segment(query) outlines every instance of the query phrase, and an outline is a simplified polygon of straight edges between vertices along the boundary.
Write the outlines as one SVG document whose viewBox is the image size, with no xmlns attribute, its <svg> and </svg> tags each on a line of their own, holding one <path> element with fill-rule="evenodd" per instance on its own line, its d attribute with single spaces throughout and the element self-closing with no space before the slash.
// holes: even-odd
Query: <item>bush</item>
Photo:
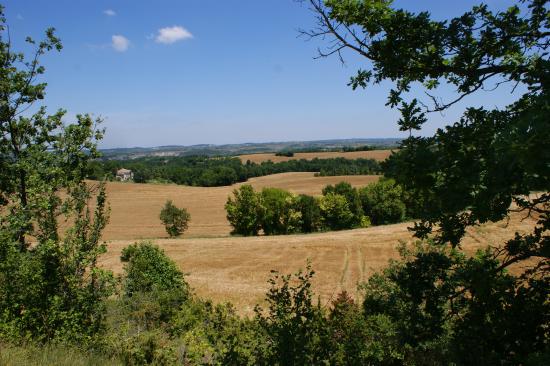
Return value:
<svg viewBox="0 0 550 366">
<path fill-rule="evenodd" d="M 326 318 L 320 305 L 314 306 L 313 301 L 313 295 L 311 289 L 311 280 L 314 272 L 308 263 L 305 273 L 301 271 L 294 275 L 281 275 L 275 271 L 268 284 L 272 285 L 265 298 L 270 307 L 265 311 L 257 305 L 255 309 L 257 322 L 264 333 L 267 348 L 262 357 L 260 364 L 273 365 L 311 365 L 324 364 L 328 357 L 329 331 Z"/>
<path fill-rule="evenodd" d="M 296 209 L 296 197 L 289 192 L 276 188 L 264 188 L 261 193 L 261 200 L 263 208 L 262 227 L 266 235 L 288 234 L 300 231 L 302 224 L 302 217 L 301 212 Z"/>
<path fill-rule="evenodd" d="M 188 284 L 185 282 L 183 273 L 178 269 L 176 265 L 158 246 L 154 245 L 150 242 L 140 242 L 124 248 L 121 254 L 121 261 L 125 263 L 124 268 L 124 289 L 127 297 L 137 292 L 149 292 L 155 290 L 161 291 L 178 289 L 185 293 L 188 293 Z"/>
<path fill-rule="evenodd" d="M 172 237 L 180 236 L 185 230 L 187 230 L 190 219 L 190 215 L 185 208 L 179 208 L 174 205 L 170 199 L 165 204 L 160 214 L 160 219 L 164 225 L 167 233 Z"/>
<path fill-rule="evenodd" d="M 85 184 L 71 190 L 71 198 L 77 207 L 70 217 L 73 221 L 73 226 L 64 233 L 64 239 L 58 239 L 56 217 L 52 217 L 50 230 L 52 239 L 40 237 L 38 242 L 30 249 L 21 250 L 19 243 L 10 240 L 8 231 L 3 226 L 0 231 L 0 337 L 11 341 L 26 340 L 51 341 L 55 339 L 61 341 L 87 343 L 104 330 L 105 300 L 114 292 L 114 279 L 111 272 L 97 268 L 97 258 L 106 251 L 105 245 L 100 243 L 101 231 L 106 223 L 104 186 L 100 186 L 95 213 L 92 214 L 86 205 L 86 200 L 91 197 L 90 189 Z"/>
<path fill-rule="evenodd" d="M 232 233 L 246 236 L 257 235 L 261 227 L 261 222 L 263 215 L 263 210 L 260 196 L 256 193 L 251 185 L 246 184 L 233 191 L 234 198 L 229 197 L 226 203 L 225 207 L 227 214 L 227 218 L 233 229 Z"/>
<path fill-rule="evenodd" d="M 403 199 L 403 193 L 402 188 L 391 179 L 382 179 L 378 182 L 370 184 L 359 191 L 359 195 L 364 213 L 369 217 L 374 225 L 388 224 L 401 222 L 405 218 L 406 208 Z"/>
</svg>

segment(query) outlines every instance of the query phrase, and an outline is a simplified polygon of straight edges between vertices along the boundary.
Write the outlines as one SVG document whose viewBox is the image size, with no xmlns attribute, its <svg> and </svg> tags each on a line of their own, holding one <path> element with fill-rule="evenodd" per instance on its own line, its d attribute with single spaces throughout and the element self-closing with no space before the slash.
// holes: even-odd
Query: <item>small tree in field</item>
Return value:
<svg viewBox="0 0 550 366">
<path fill-rule="evenodd" d="M 179 236 L 188 228 L 188 224 L 190 220 L 190 215 L 185 208 L 179 208 L 174 205 L 170 199 L 165 204 L 160 214 L 160 219 L 165 226 L 165 228 L 170 237 L 174 237 Z"/>
</svg>

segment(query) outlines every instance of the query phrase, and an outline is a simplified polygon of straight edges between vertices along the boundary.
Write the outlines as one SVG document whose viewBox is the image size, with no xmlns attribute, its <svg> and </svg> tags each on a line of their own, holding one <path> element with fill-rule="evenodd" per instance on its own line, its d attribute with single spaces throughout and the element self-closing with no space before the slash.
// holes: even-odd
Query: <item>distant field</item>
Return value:
<svg viewBox="0 0 550 366">
<path fill-rule="evenodd" d="M 343 157 L 349 159 L 359 159 L 357 158 L 374 159 L 380 161 L 385 160 L 391 154 L 392 150 L 375 150 L 371 151 L 343 152 L 323 152 L 301 153 L 295 153 L 293 157 L 277 156 L 273 153 L 265 153 L 241 155 L 239 157 L 244 164 L 248 160 L 255 163 L 259 163 L 270 160 L 273 162 L 280 162 L 299 159 L 303 159 L 310 160 L 316 158 L 323 159 Z"/>
<path fill-rule="evenodd" d="M 327 304 L 340 290 L 347 290 L 355 297 L 357 283 L 366 280 L 372 273 L 385 267 L 391 258 L 397 258 L 396 246 L 399 240 L 410 241 L 411 237 L 407 229 L 408 224 L 399 224 L 336 232 L 266 237 L 240 237 L 165 239 L 155 240 L 178 265 L 182 271 L 188 273 L 187 279 L 198 295 L 218 302 L 231 301 L 241 314 L 250 315 L 255 304 L 262 302 L 268 286 L 266 282 L 272 269 L 288 273 L 305 267 L 307 258 L 311 259 L 316 274 L 313 283 L 315 294 L 320 296 L 321 304 Z M 524 232 L 532 228 L 533 223 L 532 219 L 520 220 L 524 217 L 516 213 L 509 222 L 503 222 L 470 229 L 462 246 L 471 254 L 477 249 L 488 244 L 496 245 L 513 236 L 514 231 Z M 122 269 L 119 257 L 122 248 L 133 242 L 132 240 L 117 240 L 109 243 L 108 252 L 101 260 L 101 265 L 120 273 Z"/>
<path fill-rule="evenodd" d="M 234 189 L 244 183 L 223 187 L 192 187 L 173 185 L 137 184 L 129 183 L 109 182 L 107 186 L 107 194 L 111 209 L 110 221 L 104 232 L 104 240 L 119 239 L 159 238 L 168 237 L 158 217 L 161 209 L 167 199 L 171 199 L 178 206 L 187 208 L 191 215 L 191 220 L 189 229 L 184 236 L 203 237 L 228 236 L 231 228 L 227 222 L 224 205 L 228 197 Z M 313 173 L 284 173 L 250 179 L 248 183 L 252 184 L 257 190 L 266 187 L 274 187 L 286 189 L 298 194 L 320 195 L 323 187 L 329 184 L 335 184 L 341 181 L 346 181 L 355 186 L 362 186 L 378 180 L 379 176 L 349 176 L 315 177 Z"/>
</svg>

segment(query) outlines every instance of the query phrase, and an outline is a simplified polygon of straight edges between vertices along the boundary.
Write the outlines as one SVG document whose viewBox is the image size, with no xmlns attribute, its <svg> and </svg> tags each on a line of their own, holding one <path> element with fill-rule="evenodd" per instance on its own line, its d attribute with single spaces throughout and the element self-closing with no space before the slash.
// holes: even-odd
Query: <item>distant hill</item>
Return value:
<svg viewBox="0 0 550 366">
<path fill-rule="evenodd" d="M 333 151 L 347 147 L 357 147 L 367 145 L 376 149 L 385 149 L 396 147 L 402 139 L 396 138 L 357 138 L 355 139 L 341 139 L 306 141 L 276 142 L 258 143 L 227 144 L 223 145 L 203 144 L 187 146 L 170 145 L 168 146 L 101 149 L 104 159 L 131 159 L 149 156 L 184 156 L 195 155 L 218 156 L 230 156 L 259 153 L 273 153 L 281 151 L 294 151 L 298 152 L 315 151 Z"/>
</svg>

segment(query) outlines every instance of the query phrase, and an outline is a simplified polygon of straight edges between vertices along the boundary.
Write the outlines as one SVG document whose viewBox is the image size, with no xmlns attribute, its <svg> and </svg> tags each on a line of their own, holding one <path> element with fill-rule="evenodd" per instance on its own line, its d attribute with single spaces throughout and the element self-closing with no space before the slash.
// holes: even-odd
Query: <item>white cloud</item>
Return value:
<svg viewBox="0 0 550 366">
<path fill-rule="evenodd" d="M 17 14 L 16 18 L 19 20 L 23 20 L 24 19 L 22 15 L 21 14 Z"/>
<path fill-rule="evenodd" d="M 186 29 L 180 26 L 175 26 L 169 27 L 162 28 L 158 30 L 158 34 L 156 35 L 155 39 L 156 43 L 171 44 L 175 42 L 193 38 L 193 35 Z"/>
<path fill-rule="evenodd" d="M 103 13 L 108 16 L 115 16 L 116 14 L 116 12 L 115 11 L 111 9 L 106 9 L 108 10 L 104 10 Z"/>
<path fill-rule="evenodd" d="M 112 38 L 112 44 L 111 44 L 114 50 L 118 52 L 124 52 L 129 48 L 130 42 L 127 38 L 121 35 L 113 35 Z"/>
</svg>

